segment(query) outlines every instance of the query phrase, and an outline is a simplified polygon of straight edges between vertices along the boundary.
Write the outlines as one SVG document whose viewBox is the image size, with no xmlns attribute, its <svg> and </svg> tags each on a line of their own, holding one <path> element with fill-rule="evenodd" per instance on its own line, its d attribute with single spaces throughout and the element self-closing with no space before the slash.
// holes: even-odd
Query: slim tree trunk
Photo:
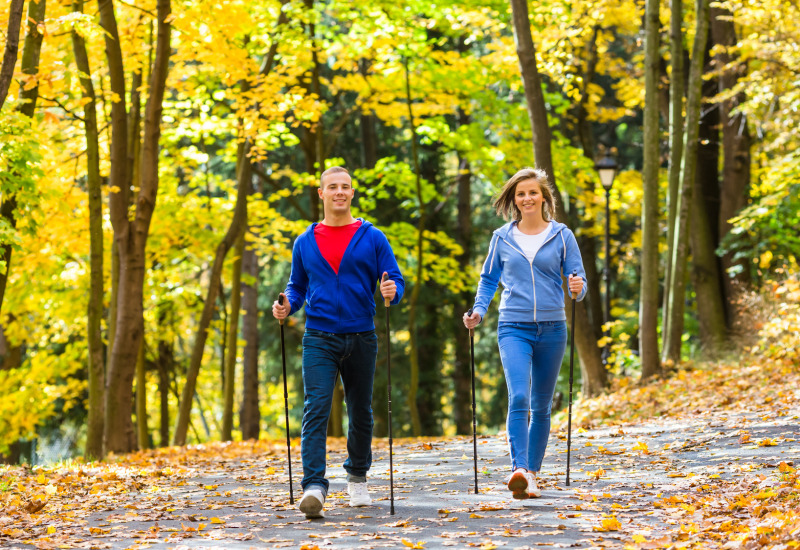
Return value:
<svg viewBox="0 0 800 550">
<path fill-rule="evenodd" d="M 642 218 L 642 243 L 640 297 L 640 354 L 642 365 L 642 380 L 660 373 L 660 355 L 658 349 L 657 325 L 658 319 L 658 179 L 659 163 L 659 98 L 658 93 L 659 57 L 659 30 L 660 24 L 658 0 L 646 0 L 645 79 L 643 195 Z"/>
<path fill-rule="evenodd" d="M 410 368 L 408 393 L 406 400 L 411 420 L 412 434 L 416 437 L 421 436 L 421 425 L 417 403 L 417 393 L 419 385 L 419 353 L 416 330 L 417 330 L 416 321 L 417 309 L 420 291 L 423 284 L 423 272 L 424 266 L 423 257 L 424 235 L 427 219 L 426 206 L 423 200 L 421 186 L 421 177 L 418 154 L 416 127 L 414 119 L 411 94 L 410 75 L 407 58 L 405 62 L 406 88 L 406 97 L 409 123 L 411 132 L 411 152 L 416 184 L 416 195 L 419 211 L 417 226 L 416 267 L 412 291 L 408 303 L 409 357 Z"/>
<path fill-rule="evenodd" d="M 136 420 L 138 449 L 144 450 L 149 448 L 149 434 L 147 418 L 147 399 L 146 376 L 145 351 L 145 341 L 142 337 L 137 356 L 136 371 Z"/>
<path fill-rule="evenodd" d="M 158 343 L 158 355 L 156 362 L 159 375 L 159 394 L 160 398 L 159 443 L 161 447 L 165 447 L 169 445 L 169 406 L 170 378 L 174 370 L 174 354 L 172 342 L 165 339 L 159 338 Z M 168 313 L 166 308 L 162 308 L 159 312 L 158 321 L 159 327 L 163 329 L 168 329 L 165 325 Z M 160 330 L 159 333 L 164 334 L 169 333 L 169 330 Z"/>
<path fill-rule="evenodd" d="M 136 356 L 143 334 L 143 289 L 145 269 L 145 248 L 156 200 L 158 184 L 158 161 L 162 107 L 169 64 L 171 27 L 170 22 L 171 0 L 157 0 L 158 27 L 156 51 L 145 114 L 140 183 L 133 220 L 128 219 L 128 200 L 130 189 L 125 185 L 128 180 L 128 125 L 125 104 L 125 76 L 112 0 L 99 0 L 100 23 L 106 32 L 106 48 L 113 91 L 119 98 L 112 106 L 112 142 L 111 175 L 112 189 L 110 206 L 111 218 L 120 257 L 120 275 L 116 334 L 108 370 L 109 377 L 105 405 L 106 418 L 104 440 L 105 452 L 128 452 L 133 446 L 131 415 L 132 382 L 135 370 Z"/>
<path fill-rule="evenodd" d="M 559 197 L 556 175 L 553 168 L 550 127 L 536 59 L 536 52 L 531 36 L 527 2 L 523 0 L 511 0 L 516 47 L 524 86 L 527 106 L 533 134 L 534 158 L 537 166 L 545 170 Z M 583 394 L 590 396 L 600 393 L 607 386 L 607 374 L 601 360 L 600 353 L 588 315 L 585 303 L 580 301 L 576 306 L 575 333 L 575 344 L 579 354 L 583 380 Z M 567 220 L 566 210 L 561 200 L 557 202 L 556 218 L 563 221 Z M 571 321 L 571 308 L 566 308 L 567 314 Z"/>
<path fill-rule="evenodd" d="M 668 215 L 667 224 L 667 250 L 662 316 L 662 362 L 670 361 L 677 363 L 680 359 L 684 294 L 673 297 L 672 291 L 674 251 L 676 226 L 680 223 L 685 223 L 685 218 L 679 220 L 678 211 L 678 200 L 683 152 L 683 102 L 685 81 L 683 64 L 684 54 L 682 26 L 682 0 L 671 0 L 671 26 L 670 31 L 672 67 L 670 83 L 670 149 L 669 180 L 667 196 Z M 673 313 L 681 316 L 680 322 L 673 325 L 672 317 Z M 685 272 L 685 255 L 681 269 L 681 273 Z M 675 328 L 680 329 L 673 334 Z"/>
<path fill-rule="evenodd" d="M 223 441 L 231 441 L 233 425 L 233 407 L 235 391 L 235 377 L 239 329 L 239 314 L 241 307 L 242 258 L 246 231 L 242 231 L 235 244 L 232 270 L 231 299 L 227 340 L 227 351 L 225 367 L 223 420 L 221 437 Z"/>
<path fill-rule="evenodd" d="M 595 340 L 599 340 L 603 335 L 602 326 L 604 322 L 600 284 L 602 278 L 597 268 L 597 240 L 585 232 L 577 238 L 587 278 L 586 310 L 590 313 L 590 322 Z M 590 39 L 587 44 L 587 55 L 586 66 L 582 76 L 581 95 L 575 110 L 579 140 L 585 157 L 591 160 L 595 160 L 595 145 L 591 125 L 586 108 L 586 104 L 589 96 L 588 86 L 593 83 L 598 61 L 597 40 L 600 27 L 596 25 Z M 595 224 L 596 220 L 590 220 L 582 221 L 575 210 L 571 210 L 570 224 L 577 228 L 581 224 L 588 228 Z M 589 191 L 594 193 L 595 185 L 591 185 Z M 602 292 L 606 292 L 609 287 L 607 285 Z M 610 278 L 610 272 L 606 276 Z"/>
<path fill-rule="evenodd" d="M 43 36 L 38 30 L 38 25 L 43 23 L 45 18 L 46 4 L 45 0 L 30 0 L 28 8 L 28 26 L 23 48 L 21 63 L 21 72 L 26 76 L 38 79 L 40 54 Z M 29 118 L 33 117 L 39 94 L 38 80 L 37 83 L 28 89 L 21 88 L 17 110 Z M 0 257 L 5 263 L 5 269 L 0 271 L 0 309 L 1 311 L 11 265 L 12 245 L 8 244 L 0 247 Z M 12 228 L 16 228 L 17 220 L 17 205 L 16 194 L 9 197 L 2 197 L 2 203 L 0 207 L 0 219 L 4 220 Z"/>
<path fill-rule="evenodd" d="M 750 181 L 750 147 L 751 141 L 746 118 L 742 113 L 732 113 L 746 98 L 744 93 L 740 93 L 720 103 L 720 123 L 722 134 L 723 156 L 723 172 L 720 195 L 719 233 L 721 239 L 731 230 L 730 219 L 747 204 Z M 736 323 L 738 313 L 735 303 L 737 296 L 749 282 L 748 277 L 749 270 L 745 268 L 741 260 L 734 260 L 731 253 L 722 256 L 721 262 L 723 270 L 722 277 L 728 309 L 727 317 L 731 325 Z M 711 16 L 710 21 L 714 43 L 727 47 L 737 44 L 736 31 L 729 11 L 716 7 L 711 7 Z M 720 92 L 732 89 L 747 69 L 742 63 L 720 73 L 719 82 Z M 730 54 L 722 48 L 716 55 L 717 68 L 727 67 L 732 61 Z M 734 276 L 727 272 L 733 268 Z"/>
<path fill-rule="evenodd" d="M 99 150 L 96 97 L 91 75 L 91 70 L 84 40 L 74 29 L 71 34 L 76 65 L 81 74 L 80 79 L 83 97 L 86 102 L 84 106 L 84 128 L 86 136 L 87 166 L 87 180 L 89 207 L 90 258 L 90 293 L 88 309 L 88 386 L 89 397 L 88 402 L 87 439 L 85 454 L 88 459 L 102 458 L 103 420 L 103 397 L 105 382 L 105 370 L 101 329 L 103 312 L 103 231 L 102 194 L 99 161 Z M 83 14 L 84 0 L 73 0 L 73 10 Z"/>
<path fill-rule="evenodd" d="M 464 327 L 461 314 L 472 306 L 472 293 L 464 291 L 460 295 L 460 299 L 454 307 L 453 324 L 455 352 L 455 360 L 453 374 L 454 391 L 453 402 L 453 414 L 457 434 L 469 434 L 471 430 L 471 369 L 469 343 L 469 331 Z M 460 271 L 465 271 L 472 261 L 472 239 L 471 174 L 469 161 L 462 157 L 459 161 L 459 172 L 457 176 L 457 212 L 455 237 L 463 252 L 457 258 Z M 457 115 L 458 126 L 462 126 L 471 123 L 468 115 L 460 109 Z"/>
<path fill-rule="evenodd" d="M 259 314 L 257 301 L 258 297 L 258 259 L 253 245 L 245 240 L 245 245 L 242 258 L 242 271 L 245 276 L 242 283 L 242 297 L 244 313 L 242 327 L 242 336 L 245 342 L 243 353 L 243 394 L 240 416 L 240 428 L 243 440 L 259 438 L 260 424 L 259 396 L 258 357 L 258 324 Z"/>
<path fill-rule="evenodd" d="M 0 109 L 2 109 L 8 93 L 12 80 L 18 54 L 20 27 L 21 27 L 22 15 L 24 4 L 24 0 L 11 0 L 9 7 L 9 16 L 7 30 L 5 38 L 5 46 L 2 66 L 0 69 Z"/>
<path fill-rule="evenodd" d="M 701 324 L 701 332 L 705 335 L 704 343 L 714 349 L 725 340 L 724 309 L 722 305 L 717 264 L 703 193 L 696 185 L 702 93 L 704 60 L 709 24 L 709 0 L 698 0 L 697 17 L 697 26 L 692 55 L 689 83 L 689 96 L 687 103 L 686 144 L 683 174 L 683 187 L 694 186 L 694 198 L 690 202 L 690 212 L 692 219 L 692 229 L 689 233 L 692 250 L 692 261 L 696 295 L 698 300 L 698 314 Z"/>
</svg>

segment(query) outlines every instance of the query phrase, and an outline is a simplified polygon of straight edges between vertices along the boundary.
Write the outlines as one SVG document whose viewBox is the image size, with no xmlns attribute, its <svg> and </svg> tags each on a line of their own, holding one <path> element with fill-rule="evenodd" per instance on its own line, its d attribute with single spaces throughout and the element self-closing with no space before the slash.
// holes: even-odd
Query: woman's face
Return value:
<svg viewBox="0 0 800 550">
<path fill-rule="evenodd" d="M 522 214 L 522 217 L 542 215 L 542 208 L 544 200 L 541 190 L 540 185 L 536 179 L 528 179 L 522 181 L 517 184 L 514 197 L 514 201 L 516 206 Z"/>
</svg>

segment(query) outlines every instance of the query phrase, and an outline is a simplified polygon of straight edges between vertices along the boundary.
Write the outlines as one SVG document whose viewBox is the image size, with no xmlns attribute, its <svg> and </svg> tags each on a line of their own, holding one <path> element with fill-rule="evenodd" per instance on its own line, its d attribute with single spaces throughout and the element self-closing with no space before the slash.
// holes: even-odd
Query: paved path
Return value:
<svg viewBox="0 0 800 550">
<path fill-rule="evenodd" d="M 571 486 L 565 487 L 566 443 L 563 433 L 553 433 L 543 467 L 541 499 L 513 501 L 503 483 L 508 473 L 507 449 L 503 437 L 478 437 L 479 494 L 474 494 L 471 438 L 394 441 L 395 515 L 389 515 L 388 457 L 386 440 L 378 440 L 370 479 L 373 507 L 348 508 L 342 450 L 329 450 L 331 489 L 323 519 L 308 521 L 289 504 L 285 458 L 276 444 L 271 452 L 227 454 L 221 447 L 198 448 L 196 459 L 179 470 L 155 453 L 143 463 L 122 468 L 121 475 L 139 476 L 138 491 L 115 494 L 105 487 L 89 515 L 57 526 L 63 547 L 180 549 L 187 548 L 433 548 L 558 548 L 623 547 L 635 532 L 643 540 L 663 540 L 680 529 L 680 520 L 653 506 L 654 501 L 760 471 L 773 470 L 779 463 L 800 456 L 798 417 L 751 413 L 732 415 L 722 413 L 701 415 L 687 421 L 657 420 L 638 425 L 573 432 Z M 295 497 L 299 497 L 299 448 L 294 448 Z M 0 539 L 0 548 L 27 548 L 31 546 L 10 544 Z M 753 443 L 739 441 L 743 429 L 749 433 Z M 775 440 L 776 446 L 758 446 L 766 437 Z M 601 531 L 604 520 L 611 529 L 617 521 L 619 530 Z"/>
</svg>

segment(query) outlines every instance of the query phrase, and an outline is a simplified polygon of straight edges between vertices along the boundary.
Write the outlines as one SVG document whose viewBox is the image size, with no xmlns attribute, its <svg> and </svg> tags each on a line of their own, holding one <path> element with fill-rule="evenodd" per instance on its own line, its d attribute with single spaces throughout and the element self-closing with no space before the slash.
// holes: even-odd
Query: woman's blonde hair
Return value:
<svg viewBox="0 0 800 550">
<path fill-rule="evenodd" d="M 554 190 L 548 179 L 546 172 L 538 168 L 523 168 L 513 175 L 500 190 L 494 199 L 493 206 L 498 214 L 507 219 L 511 218 L 516 221 L 520 221 L 522 217 L 521 211 L 517 207 L 514 199 L 517 185 L 521 182 L 531 179 L 536 180 L 539 184 L 544 201 L 542 207 L 542 216 L 545 221 L 550 221 L 555 218 L 556 208 L 556 202 Z"/>
</svg>

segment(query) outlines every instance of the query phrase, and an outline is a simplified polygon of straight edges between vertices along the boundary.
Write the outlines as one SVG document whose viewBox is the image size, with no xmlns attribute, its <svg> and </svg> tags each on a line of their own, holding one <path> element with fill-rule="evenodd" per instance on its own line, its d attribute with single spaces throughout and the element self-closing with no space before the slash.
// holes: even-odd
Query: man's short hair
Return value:
<svg viewBox="0 0 800 550">
<path fill-rule="evenodd" d="M 324 171 L 321 175 L 320 180 L 320 185 L 321 187 L 325 176 L 331 174 L 340 173 L 344 173 L 350 176 L 349 172 L 346 168 L 339 166 L 332 166 Z"/>
</svg>

